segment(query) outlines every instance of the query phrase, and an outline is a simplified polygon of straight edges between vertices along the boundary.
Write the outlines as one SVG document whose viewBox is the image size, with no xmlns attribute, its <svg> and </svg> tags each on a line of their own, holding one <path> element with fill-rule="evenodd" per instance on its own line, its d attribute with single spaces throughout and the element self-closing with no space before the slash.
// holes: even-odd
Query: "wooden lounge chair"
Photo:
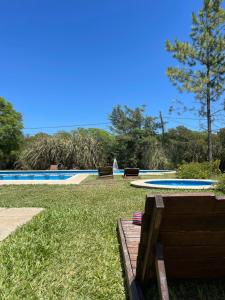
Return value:
<svg viewBox="0 0 225 300">
<path fill-rule="evenodd" d="M 99 167 L 98 170 L 98 177 L 101 178 L 113 178 L 113 167 L 109 166 L 105 167 Z"/>
<path fill-rule="evenodd" d="M 124 168 L 124 178 L 129 177 L 138 177 L 139 175 L 139 168 Z"/>
<path fill-rule="evenodd" d="M 50 170 L 54 171 L 52 170 L 58 170 L 58 164 L 53 164 L 55 165 L 50 165 Z"/>
<path fill-rule="evenodd" d="M 167 277 L 173 279 L 186 279 L 217 278 L 225 276 L 225 197 L 217 197 L 212 194 L 201 193 L 195 194 L 187 193 L 183 194 L 148 196 L 146 197 L 145 210 L 142 220 L 142 225 L 138 226 L 127 220 L 118 220 L 118 226 L 119 236 L 121 245 L 126 277 L 130 299 L 134 300 L 143 299 L 142 287 L 147 285 L 152 280 L 157 279 L 160 297 L 159 299 L 168 300 L 169 296 L 167 284 Z"/>
</svg>

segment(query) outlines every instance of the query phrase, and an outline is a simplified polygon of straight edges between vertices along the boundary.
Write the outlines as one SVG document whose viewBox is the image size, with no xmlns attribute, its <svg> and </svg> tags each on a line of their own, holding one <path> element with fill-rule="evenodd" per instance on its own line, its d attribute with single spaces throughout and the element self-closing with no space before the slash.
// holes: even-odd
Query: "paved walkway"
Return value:
<svg viewBox="0 0 225 300">
<path fill-rule="evenodd" d="M 0 242 L 13 232 L 20 226 L 26 223 L 32 219 L 32 218 L 43 210 L 43 208 L 0 208 Z"/>
</svg>

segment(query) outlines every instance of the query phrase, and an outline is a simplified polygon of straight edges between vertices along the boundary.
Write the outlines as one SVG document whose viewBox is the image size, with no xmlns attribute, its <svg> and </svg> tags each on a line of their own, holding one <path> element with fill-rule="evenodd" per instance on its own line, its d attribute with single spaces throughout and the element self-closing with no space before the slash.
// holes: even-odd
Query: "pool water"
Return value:
<svg viewBox="0 0 225 300">
<path fill-rule="evenodd" d="M 144 180 L 139 180 L 133 181 L 132 180 L 131 185 L 137 187 L 141 187 L 151 189 L 172 189 L 195 190 L 202 189 L 200 190 L 209 189 L 214 189 L 217 183 L 217 181 L 216 180 L 212 180 L 206 179 L 208 180 L 200 179 L 150 179 L 146 179 Z"/>
<path fill-rule="evenodd" d="M 70 178 L 75 175 L 80 174 L 84 174 L 97 175 L 99 171 L 95 170 L 57 170 L 55 171 L 0 171 L 0 180 L 65 180 Z M 140 170 L 140 174 L 151 173 L 163 173 L 172 172 L 169 170 Z M 124 170 L 117 170 L 113 172 L 115 175 L 119 175 L 124 173 Z"/>
<path fill-rule="evenodd" d="M 208 180 L 207 181 L 201 180 L 150 180 L 152 181 L 147 181 L 144 183 L 157 185 L 170 186 L 184 186 L 188 187 L 193 186 L 209 186 L 214 184 L 214 181 Z"/>
<path fill-rule="evenodd" d="M 36 174 L 30 174 L 26 175 L 22 174 L 12 174 L 10 175 L 0 175 L 0 180 L 64 180 L 68 179 L 72 177 L 71 175 L 59 174 L 61 175 L 43 174 L 42 175 Z"/>
</svg>

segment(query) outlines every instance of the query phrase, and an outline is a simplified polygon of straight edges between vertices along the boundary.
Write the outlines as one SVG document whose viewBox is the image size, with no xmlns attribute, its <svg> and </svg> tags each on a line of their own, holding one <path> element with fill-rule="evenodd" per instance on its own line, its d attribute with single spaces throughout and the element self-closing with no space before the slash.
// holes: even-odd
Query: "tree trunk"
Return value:
<svg viewBox="0 0 225 300">
<path fill-rule="evenodd" d="M 160 120 L 162 132 L 162 146 L 164 150 L 165 138 L 165 128 L 163 118 L 161 110 L 160 112 Z"/>
<path fill-rule="evenodd" d="M 211 110 L 211 101 L 210 92 L 210 88 L 208 85 L 207 90 L 207 123 L 208 139 L 208 161 L 211 162 L 212 162 L 213 158 L 212 151 L 212 127 Z"/>
</svg>

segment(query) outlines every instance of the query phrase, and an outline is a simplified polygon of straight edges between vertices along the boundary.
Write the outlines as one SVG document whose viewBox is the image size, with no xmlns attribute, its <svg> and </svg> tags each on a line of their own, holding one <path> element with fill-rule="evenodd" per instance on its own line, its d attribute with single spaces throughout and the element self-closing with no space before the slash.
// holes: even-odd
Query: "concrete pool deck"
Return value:
<svg viewBox="0 0 225 300">
<path fill-rule="evenodd" d="M 42 211 L 43 211 L 43 208 L 37 208 L 31 207 L 33 208 L 0 208 L 0 241 L 4 240 L 7 237 L 19 227 L 25 224 L 31 220 L 31 219 Z"/>
<path fill-rule="evenodd" d="M 79 184 L 91 174 L 77 174 L 73 176 L 72 177 L 65 180 L 0 180 L 0 185 L 20 185 L 43 184 L 56 185 L 60 184 L 61 185 L 66 185 L 73 184 L 77 185 Z"/>
</svg>

